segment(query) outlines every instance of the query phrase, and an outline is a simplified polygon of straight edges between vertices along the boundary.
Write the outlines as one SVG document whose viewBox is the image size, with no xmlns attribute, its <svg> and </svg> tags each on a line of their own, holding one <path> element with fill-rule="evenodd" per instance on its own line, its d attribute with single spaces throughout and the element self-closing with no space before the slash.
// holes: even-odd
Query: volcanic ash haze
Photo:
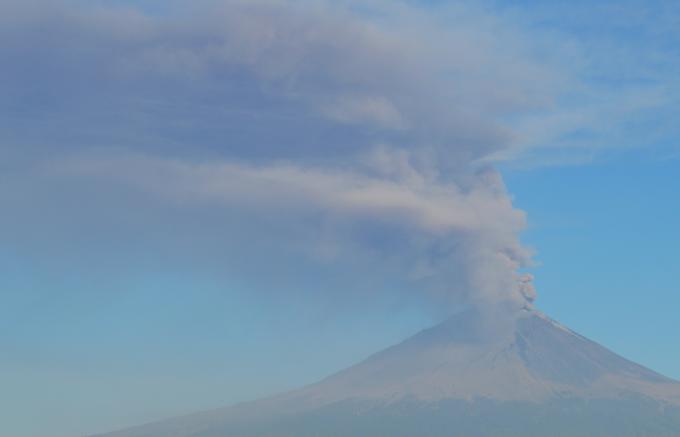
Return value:
<svg viewBox="0 0 680 437">
<path fill-rule="evenodd" d="M 461 304 L 510 301 L 520 308 L 533 297 L 532 286 L 516 270 L 530 265 L 531 252 L 520 244 L 519 235 L 526 225 L 525 214 L 513 206 L 500 175 L 490 165 L 500 157 L 514 155 L 517 135 L 503 120 L 521 118 L 553 103 L 557 75 L 540 59 L 534 59 L 512 28 L 472 7 L 443 8 L 438 12 L 398 2 L 322 2 L 280 0 L 173 2 L 166 13 L 156 15 L 132 8 L 76 7 L 64 2 L 10 0 L 0 5 L 0 25 L 6 24 L 9 41 L 25 41 L 17 67 L 7 71 L 6 80 L 12 89 L 32 89 L 34 83 L 53 83 L 54 100 L 74 103 L 45 113 L 52 114 L 46 124 L 60 126 L 59 132 L 83 131 L 73 120 L 92 119 L 87 132 L 105 132 L 108 136 L 75 142 L 68 134 L 58 158 L 42 160 L 46 153 L 25 153 L 27 197 L 77 204 L 83 198 L 93 203 L 88 221 L 64 208 L 54 211 L 61 235 L 80 235 L 90 222 L 129 224 L 130 230 L 83 235 L 82 245 L 69 252 L 86 258 L 89 238 L 108 243 L 109 235 L 141 235 L 146 247 L 159 248 L 168 263 L 214 276 L 251 281 L 253 291 L 281 287 L 266 280 L 278 267 L 289 271 L 330 270 L 338 277 L 357 277 L 355 283 L 325 290 L 330 299 L 354 299 L 364 283 L 396 283 L 378 293 L 401 289 L 420 295 L 423 305 L 451 308 Z M 67 39 L 46 59 L 34 36 L 37 32 Z M 129 118 L 93 117 L 93 102 L 111 102 L 105 113 L 129 114 Z M 25 81 L 34 64 L 63 74 Z M 289 289 L 326 287 L 322 284 L 290 284 Z M 141 209 L 145 211 L 131 221 L 124 211 Z M 158 222 L 174 232 L 157 236 Z M 257 275 L 243 273 L 256 264 Z M 30 115 L 39 122 L 43 112 Z M 139 102 L 153 102 L 149 109 Z"/>
<path fill-rule="evenodd" d="M 473 309 L 461 313 L 322 381 L 299 390 L 259 401 L 179 418 L 106 435 L 110 437 L 166 437 L 269 436 L 275 437 L 385 436 L 479 437 L 518 436 L 594 436 L 607 437 L 648 436 L 680 436 L 680 383 L 627 360 L 570 330 L 533 309 L 524 308 L 513 319 L 500 324 L 488 318 L 489 314 Z"/>
<path fill-rule="evenodd" d="M 530 277 L 519 272 L 531 264 L 531 253 L 518 238 L 526 224 L 525 214 L 514 207 L 493 161 L 515 158 L 532 145 L 549 144 L 563 90 L 583 88 L 565 67 L 532 43 L 541 40 L 472 5 L 417 7 L 415 2 L 369 1 L 219 0 L 204 2 L 169 2 L 162 13 L 73 2 L 10 0 L 0 2 L 1 54 L 12 60 L 3 73 L 12 121 L 19 112 L 27 122 L 2 131 L 0 154 L 13 168 L 1 185 L 4 229 L 28 229 L 17 247 L 63 274 L 55 258 L 86 264 L 107 278 L 136 277 L 138 260 L 159 259 L 158 271 L 184 270 L 234 282 L 249 281 L 252 289 L 285 295 L 288 288 L 324 289 L 327 299 L 351 299 L 352 288 L 393 281 L 381 291 L 410 290 L 424 306 L 440 308 L 447 314 L 457 307 L 474 308 L 317 384 L 279 397 L 112 434 L 122 436 L 269 436 L 528 435 L 556 435 L 568 428 L 572 435 L 677 435 L 677 384 L 625 360 L 562 327 L 531 309 L 535 294 Z M 333 278 L 357 278 L 346 286 L 329 287 L 327 277 L 313 285 L 266 282 L 278 268 L 313 278 L 321 268 Z M 37 101 L 30 91 L 44 87 L 50 98 L 25 107 L 14 103 Z M 519 127 L 539 135 L 533 139 L 514 131 Z M 93 243 L 122 250 L 93 250 Z M 86 213 L 63 205 L 88 205 Z M 92 280 L 92 290 L 107 281 Z"/>
</svg>

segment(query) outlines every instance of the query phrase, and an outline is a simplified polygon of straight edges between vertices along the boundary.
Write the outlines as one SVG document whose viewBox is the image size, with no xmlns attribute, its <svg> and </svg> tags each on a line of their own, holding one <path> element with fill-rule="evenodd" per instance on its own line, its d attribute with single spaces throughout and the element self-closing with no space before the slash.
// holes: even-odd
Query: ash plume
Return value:
<svg viewBox="0 0 680 437">
<path fill-rule="evenodd" d="M 528 53 L 526 40 L 512 37 L 513 31 L 477 10 L 462 6 L 446 10 L 448 25 L 433 12 L 397 3 L 258 1 L 173 2 L 162 14 L 100 4 L 77 8 L 66 2 L 4 2 L 0 9 L 0 26 L 13 38 L 2 38 L 0 55 L 23 54 L 8 70 L 5 81 L 18 91 L 10 97 L 18 104 L 31 97 L 27 81 L 39 84 L 53 97 L 30 114 L 50 136 L 49 145 L 35 139 L 32 128 L 19 124 L 3 148 L 22 148 L 23 164 L 32 179 L 26 186 L 38 198 L 56 196 L 74 201 L 97 192 L 93 217 L 127 217 L 132 197 L 152 211 L 125 223 L 143 230 L 161 217 L 178 231 L 167 238 L 204 239 L 232 258 L 249 251 L 265 270 L 283 258 L 298 257 L 349 267 L 356 258 L 413 286 L 437 306 L 507 304 L 519 309 L 536 299 L 530 276 L 518 272 L 530 265 L 531 253 L 518 239 L 526 224 L 525 214 L 514 207 L 500 175 L 488 162 L 514 146 L 515 133 L 502 121 L 550 105 L 558 78 Z M 208 230 L 187 222 L 186 215 L 225 217 Z M 232 242 L 241 235 L 258 235 L 273 242 L 236 247 Z M 63 236 L 83 219 L 60 210 Z M 162 216 L 168 207 L 187 212 Z M 201 264 L 201 251 L 194 251 L 194 262 Z M 51 148 L 60 148 L 57 156 L 44 154 Z"/>
</svg>

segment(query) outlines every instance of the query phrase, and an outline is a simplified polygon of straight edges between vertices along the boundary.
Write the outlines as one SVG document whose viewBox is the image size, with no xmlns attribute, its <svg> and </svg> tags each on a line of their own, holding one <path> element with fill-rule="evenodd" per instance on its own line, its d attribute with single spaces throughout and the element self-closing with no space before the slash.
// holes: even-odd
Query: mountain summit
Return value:
<svg viewBox="0 0 680 437">
<path fill-rule="evenodd" d="M 106 435 L 110 437 L 166 437 L 269 436 L 273 437 L 388 436 L 600 436 L 680 436 L 680 383 L 627 360 L 574 332 L 535 310 L 526 308 L 510 319 L 476 310 L 465 311 L 322 381 L 299 390 L 259 401 L 169 420 Z"/>
</svg>

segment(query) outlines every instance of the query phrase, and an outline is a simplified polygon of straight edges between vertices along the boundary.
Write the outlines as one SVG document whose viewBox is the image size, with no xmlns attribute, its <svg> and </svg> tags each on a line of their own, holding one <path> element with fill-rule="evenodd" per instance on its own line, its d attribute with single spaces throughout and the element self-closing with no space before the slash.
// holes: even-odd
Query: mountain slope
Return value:
<svg viewBox="0 0 680 437">
<path fill-rule="evenodd" d="M 680 436 L 680 384 L 617 355 L 533 310 L 525 310 L 508 320 L 495 314 L 467 311 L 320 382 L 299 390 L 260 401 L 193 415 L 110 434 L 109 437 L 308 436 L 494 436 L 518 435 L 611 436 Z"/>
</svg>

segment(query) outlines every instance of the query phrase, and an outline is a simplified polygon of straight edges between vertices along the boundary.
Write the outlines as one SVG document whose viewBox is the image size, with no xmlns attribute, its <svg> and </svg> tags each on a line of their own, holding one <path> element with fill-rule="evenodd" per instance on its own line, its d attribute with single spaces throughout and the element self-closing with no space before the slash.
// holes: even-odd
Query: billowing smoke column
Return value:
<svg viewBox="0 0 680 437">
<path fill-rule="evenodd" d="M 518 236 L 525 226 L 525 215 L 513 207 L 500 176 L 488 163 L 513 147 L 513 132 L 499 122 L 549 103 L 550 74 L 527 56 L 521 42 L 512 38 L 497 22 L 466 8 L 431 12 L 395 2 L 354 3 L 275 1 L 221 1 L 184 4 L 154 16 L 132 9 L 49 7 L 61 13 L 39 14 L 35 2 L 6 2 L 0 9 L 0 26 L 13 34 L 0 47 L 4 54 L 19 50 L 8 41 L 22 41 L 20 64 L 39 63 L 50 77 L 24 77 L 22 65 L 8 67 L 7 80 L 21 90 L 22 80 L 48 84 L 57 97 L 47 112 L 32 114 L 36 119 L 45 118 L 44 130 L 55 126 L 52 139 L 66 157 L 37 166 L 48 177 L 85 181 L 93 187 L 115 185 L 200 214 L 216 213 L 227 216 L 215 239 L 250 231 L 276 237 L 277 244 L 336 261 L 366 259 L 435 299 L 452 305 L 509 302 L 518 309 L 536 299 L 530 276 L 517 271 L 530 264 L 531 253 L 521 245 Z M 278 263 L 265 247 L 260 255 L 263 265 Z M 38 27 L 53 40 L 39 40 L 32 31 Z"/>
<path fill-rule="evenodd" d="M 520 277 L 520 291 L 522 295 L 526 300 L 526 301 L 530 303 L 534 302 L 537 296 L 535 288 L 532 283 L 533 279 L 533 275 L 529 274 L 525 274 Z"/>
</svg>

